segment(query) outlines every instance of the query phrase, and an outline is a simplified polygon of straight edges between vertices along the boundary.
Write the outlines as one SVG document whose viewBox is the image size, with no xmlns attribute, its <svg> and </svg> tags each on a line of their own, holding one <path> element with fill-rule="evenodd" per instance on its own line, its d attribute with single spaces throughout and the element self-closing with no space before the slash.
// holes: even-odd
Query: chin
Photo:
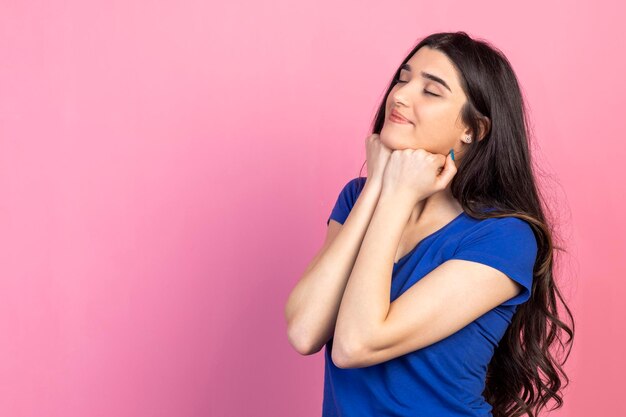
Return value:
<svg viewBox="0 0 626 417">
<path fill-rule="evenodd" d="M 395 139 L 393 134 L 386 131 L 385 127 L 383 127 L 379 135 L 380 142 L 393 151 L 394 150 L 400 150 L 409 148 L 411 146 L 406 146 L 406 143 L 398 140 L 397 135 L 395 135 Z"/>
<path fill-rule="evenodd" d="M 386 126 L 383 126 L 379 135 L 379 138 L 382 143 L 389 148 L 393 150 L 398 149 L 399 144 L 398 144 L 396 140 L 395 141 L 387 131 Z"/>
</svg>

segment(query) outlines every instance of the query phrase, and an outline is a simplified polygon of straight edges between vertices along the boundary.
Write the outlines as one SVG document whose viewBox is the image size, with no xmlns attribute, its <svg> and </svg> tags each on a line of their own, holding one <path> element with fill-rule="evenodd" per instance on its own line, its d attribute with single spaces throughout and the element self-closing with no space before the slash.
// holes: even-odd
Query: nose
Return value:
<svg viewBox="0 0 626 417">
<path fill-rule="evenodd" d="M 396 90 L 392 96 L 391 111 L 396 108 L 404 107 L 408 107 L 409 100 L 405 94 L 399 93 Z"/>
<path fill-rule="evenodd" d="M 410 99 L 410 90 L 405 87 L 411 83 L 406 83 L 404 84 L 400 84 L 392 94 L 392 100 L 396 105 L 401 104 L 405 106 L 409 103 Z"/>
</svg>

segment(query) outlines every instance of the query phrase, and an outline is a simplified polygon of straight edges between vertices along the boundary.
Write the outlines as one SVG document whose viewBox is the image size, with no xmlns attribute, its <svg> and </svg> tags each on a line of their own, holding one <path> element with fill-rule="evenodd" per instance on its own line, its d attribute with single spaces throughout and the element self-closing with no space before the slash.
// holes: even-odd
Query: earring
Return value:
<svg viewBox="0 0 626 417">
<path fill-rule="evenodd" d="M 464 139 L 463 139 L 466 143 L 470 143 L 472 139 L 471 136 L 472 135 L 465 135 Z"/>
</svg>

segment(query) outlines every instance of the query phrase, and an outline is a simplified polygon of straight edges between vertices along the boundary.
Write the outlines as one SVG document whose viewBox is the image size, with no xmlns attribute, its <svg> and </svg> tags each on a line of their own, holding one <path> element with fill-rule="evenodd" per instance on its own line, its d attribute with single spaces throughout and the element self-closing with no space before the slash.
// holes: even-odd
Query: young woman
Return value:
<svg viewBox="0 0 626 417">
<path fill-rule="evenodd" d="M 323 417 L 408 416 L 433 417 L 474 416 L 534 416 L 552 400 L 562 407 L 562 365 L 569 355 L 574 332 L 573 318 L 559 291 L 553 276 L 553 239 L 533 173 L 528 142 L 528 127 L 520 89 L 510 64 L 499 50 L 462 32 L 434 34 L 425 38 L 410 52 L 396 72 L 377 113 L 371 135 L 366 139 L 367 177 L 354 177 L 344 186 L 329 217 L 326 241 L 290 294 L 285 310 L 290 344 L 301 354 L 312 354 L 326 346 Z M 560 364 L 549 349 L 556 343 L 570 348 Z M 562 302 L 572 323 L 571 328 L 559 319 L 556 297 Z"/>
</svg>

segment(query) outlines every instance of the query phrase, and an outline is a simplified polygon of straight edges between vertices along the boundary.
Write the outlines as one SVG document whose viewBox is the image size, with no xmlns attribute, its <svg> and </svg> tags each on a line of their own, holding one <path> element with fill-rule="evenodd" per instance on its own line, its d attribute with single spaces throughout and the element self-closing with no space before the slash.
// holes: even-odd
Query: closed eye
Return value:
<svg viewBox="0 0 626 417">
<path fill-rule="evenodd" d="M 426 94 L 434 96 L 440 97 L 440 95 L 433 93 L 425 89 L 422 91 Z M 393 80 L 396 84 L 399 83 L 407 83 L 407 81 L 403 81 L 397 78 L 393 78 L 395 79 Z"/>
</svg>

